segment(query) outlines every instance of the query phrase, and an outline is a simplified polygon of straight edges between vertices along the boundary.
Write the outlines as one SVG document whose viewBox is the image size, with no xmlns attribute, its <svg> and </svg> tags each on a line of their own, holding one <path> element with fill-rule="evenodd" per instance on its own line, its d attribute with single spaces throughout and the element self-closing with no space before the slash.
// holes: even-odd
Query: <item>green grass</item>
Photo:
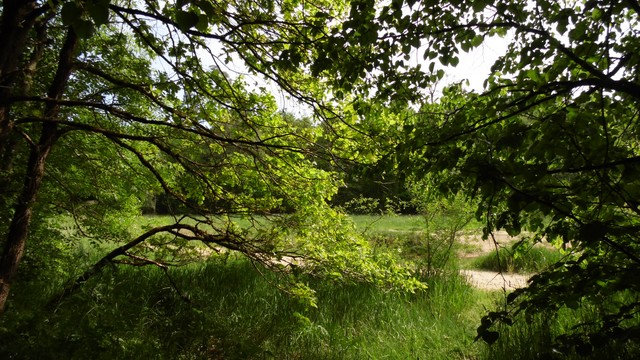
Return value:
<svg viewBox="0 0 640 360">
<path fill-rule="evenodd" d="M 227 359 L 404 359 L 418 358 L 439 359 L 464 359 L 478 353 L 479 345 L 472 342 L 481 308 L 478 301 L 470 301 L 487 296 L 469 287 L 457 274 L 430 279 L 430 291 L 418 294 L 405 294 L 382 290 L 366 284 L 340 285 L 309 279 L 310 285 L 317 289 L 318 309 L 306 309 L 272 286 L 282 279 L 272 273 L 261 277 L 248 262 L 239 260 L 211 260 L 205 263 L 172 270 L 169 275 L 191 302 L 186 302 L 175 290 L 162 270 L 155 268 L 116 267 L 85 284 L 80 292 L 57 305 L 54 312 L 36 314 L 31 320 L 13 323 L 4 318 L 0 335 L 5 339 L 0 346 L 0 358 L 76 359 L 151 358 L 184 359 L 200 358 Z M 19 297 L 50 295 L 35 290 L 23 288 Z"/>
<path fill-rule="evenodd" d="M 484 255 L 475 259 L 470 263 L 469 267 L 478 269 L 501 272 L 536 273 L 541 271 L 560 260 L 564 255 L 557 250 L 540 246 L 536 246 L 522 251 L 515 251 L 509 248 L 501 248 L 496 252 Z"/>
<path fill-rule="evenodd" d="M 425 226 L 425 222 L 423 217 L 419 215 L 405 215 L 401 216 L 391 215 L 351 215 L 351 217 L 359 231 L 370 233 L 406 232 L 416 232 L 424 230 Z"/>
<path fill-rule="evenodd" d="M 83 240 L 77 247 L 73 263 L 66 263 L 62 272 L 69 276 L 55 280 L 16 282 L 8 311 L 0 321 L 0 358 L 77 359 L 127 359 L 142 358 L 165 359 L 529 359 L 558 357 L 550 345 L 552 337 L 594 314 L 595 307 L 585 306 L 576 310 L 563 310 L 557 318 L 540 313 L 527 322 L 520 318 L 513 326 L 501 328 L 501 338 L 492 346 L 473 341 L 480 318 L 501 300 L 501 294 L 472 289 L 458 274 L 458 260 L 446 261 L 447 241 L 422 232 L 423 220 L 420 216 L 354 216 L 354 222 L 372 238 L 372 243 L 387 249 L 399 249 L 398 256 L 417 262 L 418 274 L 430 284 L 426 292 L 410 294 L 380 289 L 367 284 L 338 284 L 313 278 L 305 279 L 317 294 L 318 308 L 307 308 L 276 288 L 288 281 L 288 275 L 263 272 L 262 276 L 249 261 L 233 258 L 213 257 L 206 261 L 164 271 L 155 267 L 111 266 L 82 286 L 79 291 L 52 307 L 47 307 L 47 303 L 65 283 L 107 251 L 102 245 Z M 535 248 L 516 257 L 501 254 L 502 262 L 509 258 L 514 270 L 535 272 L 561 254 L 549 249 Z M 613 344 L 601 358 L 632 359 L 638 346 L 620 346 Z M 479 267 L 491 268 L 493 254 L 477 261 Z M 157 225 L 170 219 L 164 217 L 148 217 L 144 220 Z M 439 271 L 423 273 L 420 268 L 434 265 Z"/>
<path fill-rule="evenodd" d="M 399 232 L 412 233 L 424 231 L 426 227 L 426 222 L 424 216 L 420 215 L 349 215 L 354 222 L 359 230 L 368 233 L 395 233 Z M 463 229 L 467 231 L 478 230 L 482 226 L 476 221 L 472 221 Z M 433 219 L 437 226 L 448 219 L 440 218 Z"/>
<path fill-rule="evenodd" d="M 522 316 L 511 326 L 502 325 L 497 327 L 501 337 L 492 345 L 483 347 L 479 359 L 502 359 L 525 360 L 550 359 L 583 360 L 593 359 L 622 360 L 640 359 L 640 344 L 622 341 L 607 340 L 603 347 L 593 349 L 593 353 L 586 355 L 579 355 L 574 352 L 562 353 L 554 342 L 555 337 L 568 331 L 574 330 L 576 323 L 588 323 L 599 318 L 598 305 L 584 303 L 576 309 L 563 308 L 556 314 L 547 313 L 542 311 L 526 319 Z"/>
</svg>

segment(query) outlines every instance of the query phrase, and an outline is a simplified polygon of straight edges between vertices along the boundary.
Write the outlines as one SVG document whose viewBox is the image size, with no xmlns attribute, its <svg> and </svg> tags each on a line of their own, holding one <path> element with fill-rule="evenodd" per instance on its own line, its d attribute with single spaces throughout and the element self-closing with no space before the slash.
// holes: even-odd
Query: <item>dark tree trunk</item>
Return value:
<svg viewBox="0 0 640 360">
<path fill-rule="evenodd" d="M 34 12 L 37 5 L 36 1 L 5 0 L 1 3 L 3 8 L 0 20 L 0 149 L 0 189 L 4 189 L 0 194 L 0 208 L 4 208 L 8 205 L 9 197 L 8 192 L 4 190 L 10 185 L 9 173 L 13 162 L 14 149 L 18 142 L 16 135 L 12 133 L 13 127 L 13 122 L 10 118 L 10 96 L 14 93 L 19 72 L 18 66 L 26 47 L 28 36 L 35 22 Z"/>
<path fill-rule="evenodd" d="M 14 208 L 14 215 L 10 225 L 0 263 L 0 316 L 2 315 L 8 298 L 12 282 L 16 274 L 24 252 L 29 232 L 29 228 L 33 213 L 33 209 L 45 172 L 45 166 L 46 160 L 54 144 L 61 134 L 56 124 L 46 121 L 59 115 L 59 106 L 51 102 L 45 109 L 39 141 L 32 146 L 23 183 L 23 188 Z M 72 64 L 78 40 L 74 31 L 70 29 L 68 32 L 58 60 L 58 67 L 54 78 L 49 88 L 48 97 L 54 99 L 61 99 L 72 69 Z"/>
<path fill-rule="evenodd" d="M 34 204 L 44 175 L 46 159 L 58 135 L 57 129 L 45 126 L 42 133 L 40 143 L 32 149 L 29 159 L 27 173 L 24 184 L 23 191 L 19 198 L 6 240 L 5 246 L 0 263 L 0 316 L 2 315 L 9 293 L 12 281 L 17 272 L 18 266 L 23 256 Z"/>
<path fill-rule="evenodd" d="M 5 141 L 11 130 L 11 122 L 9 118 L 9 107 L 8 100 L 14 88 L 16 79 L 19 72 L 18 67 L 20 61 L 23 55 L 27 39 L 37 17 L 33 16 L 37 5 L 36 1 L 6 0 L 2 4 L 3 9 L 0 21 L 0 65 L 0 147 L 4 147 Z"/>
</svg>

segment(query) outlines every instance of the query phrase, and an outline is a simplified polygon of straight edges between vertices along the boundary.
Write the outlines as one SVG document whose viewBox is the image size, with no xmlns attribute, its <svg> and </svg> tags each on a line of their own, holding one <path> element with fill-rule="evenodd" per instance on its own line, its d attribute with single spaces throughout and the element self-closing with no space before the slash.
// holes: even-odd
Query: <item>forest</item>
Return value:
<svg viewBox="0 0 640 360">
<path fill-rule="evenodd" d="M 636 359 L 640 357 L 640 6 L 639 0 L 229 0 L 2 0 L 0 13 L 0 359 Z M 505 44 L 484 75 L 460 65 L 495 41 Z M 484 80 L 480 89 L 449 78 L 453 71 Z M 490 274 L 495 287 L 482 286 L 481 274 Z"/>
</svg>

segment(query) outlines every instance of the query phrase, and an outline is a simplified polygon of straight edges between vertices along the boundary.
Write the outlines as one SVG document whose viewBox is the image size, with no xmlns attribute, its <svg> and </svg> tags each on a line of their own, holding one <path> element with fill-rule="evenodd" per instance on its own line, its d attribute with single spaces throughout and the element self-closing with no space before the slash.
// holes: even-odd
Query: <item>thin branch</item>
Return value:
<svg viewBox="0 0 640 360">
<path fill-rule="evenodd" d="M 263 147 L 279 149 L 300 153 L 306 153 L 301 149 L 295 146 L 275 144 L 268 142 L 287 135 L 278 135 L 256 141 L 238 138 L 230 138 L 217 135 L 210 129 L 202 127 L 195 128 L 178 124 L 168 121 L 164 121 L 152 120 L 144 117 L 138 116 L 126 111 L 106 104 L 79 100 L 58 100 L 49 98 L 33 97 L 12 97 L 11 101 L 33 101 L 56 104 L 60 106 L 71 107 L 84 107 L 102 110 L 108 113 L 124 120 L 147 125 L 156 125 L 170 128 L 175 130 L 182 131 L 200 136 L 224 143 L 247 145 L 253 147 Z M 96 127 L 91 125 L 78 122 L 35 117 L 25 117 L 16 121 L 16 124 L 38 122 L 44 122 L 54 124 L 61 124 L 73 128 L 104 134 L 110 134 L 114 136 L 135 140 L 147 140 L 158 137 L 143 136 L 120 133 Z"/>
<path fill-rule="evenodd" d="M 527 192 L 517 187 L 507 180 L 498 176 L 493 176 L 494 179 L 501 182 L 515 192 L 538 203 L 546 206 L 576 222 L 581 227 L 588 225 L 577 217 L 577 216 L 569 211 L 565 211 L 555 204 L 553 202 L 547 201 L 533 194 Z M 640 265 L 640 257 L 636 256 L 633 251 L 626 248 L 605 235 L 603 235 L 601 239 L 606 244 L 612 248 L 620 252 L 636 263 Z"/>
<path fill-rule="evenodd" d="M 69 284 L 55 297 L 49 302 L 49 306 L 51 306 L 65 298 L 79 288 L 84 283 L 99 272 L 106 266 L 112 262 L 117 256 L 125 255 L 127 251 L 157 234 L 164 232 L 168 232 L 179 229 L 184 227 L 186 225 L 180 224 L 173 224 L 154 228 L 144 233 L 128 243 L 114 249 L 103 257 L 89 269 L 87 270 L 73 282 Z"/>
<path fill-rule="evenodd" d="M 602 170 L 612 168 L 619 166 L 638 164 L 640 164 L 640 156 L 630 157 L 596 165 L 591 165 L 577 168 L 559 169 L 547 170 L 546 172 L 549 174 L 572 173 L 578 173 L 582 172 L 598 170 Z"/>
</svg>

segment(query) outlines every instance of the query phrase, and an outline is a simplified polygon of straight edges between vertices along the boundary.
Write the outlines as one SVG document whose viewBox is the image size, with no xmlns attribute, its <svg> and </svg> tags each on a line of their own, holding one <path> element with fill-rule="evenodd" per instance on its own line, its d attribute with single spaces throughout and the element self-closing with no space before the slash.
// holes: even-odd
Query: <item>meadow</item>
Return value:
<svg viewBox="0 0 640 360">
<path fill-rule="evenodd" d="M 277 284 L 287 281 L 287 273 L 272 273 L 231 253 L 212 255 L 202 262 L 165 270 L 157 267 L 112 266 L 84 284 L 79 291 L 60 302 L 49 303 L 66 279 L 45 283 L 35 281 L 16 289 L 13 303 L 16 311 L 9 311 L 0 326 L 0 358 L 61 359 L 363 359 L 533 359 L 558 357 L 551 344 L 552 336 L 580 319 L 588 319 L 597 309 L 586 307 L 563 311 L 557 318 L 542 313 L 529 322 L 521 321 L 503 330 L 503 335 L 492 347 L 474 339 L 481 317 L 504 302 L 505 292 L 476 289 L 457 271 L 462 267 L 491 268 L 492 253 L 462 263 L 459 254 L 468 254 L 476 249 L 471 245 L 454 242 L 450 247 L 447 239 L 424 235 L 424 219 L 418 216 L 353 216 L 356 225 L 375 245 L 400 249 L 400 255 L 430 270 L 415 273 L 429 284 L 429 290 L 412 294 L 380 289 L 368 284 L 339 284 L 310 277 L 305 280 L 317 291 L 317 308 L 299 303 L 278 289 Z M 77 249 L 76 266 L 83 266 L 100 257 L 100 250 L 85 244 Z M 632 358 L 636 350 L 628 346 L 609 351 L 607 358 Z M 544 256 L 532 255 L 538 270 L 557 255 L 546 248 Z M 141 222 L 162 223 L 162 217 L 146 217 Z M 28 303 L 30 309 L 41 309 L 36 313 L 19 308 Z M 465 233 L 477 230 L 471 225 L 464 228 Z M 432 262 L 419 261 L 428 253 Z"/>
</svg>

